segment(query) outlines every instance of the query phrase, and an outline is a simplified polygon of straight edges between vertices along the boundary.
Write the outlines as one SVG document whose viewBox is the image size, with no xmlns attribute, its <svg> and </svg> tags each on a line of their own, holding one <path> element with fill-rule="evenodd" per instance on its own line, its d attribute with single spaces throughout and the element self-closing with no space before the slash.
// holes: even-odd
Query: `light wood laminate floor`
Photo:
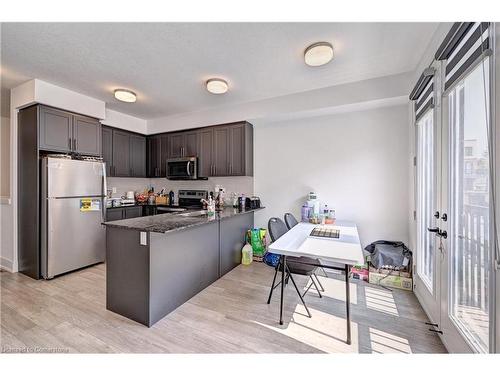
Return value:
<svg viewBox="0 0 500 375">
<path fill-rule="evenodd" d="M 313 318 L 308 318 L 291 284 L 286 288 L 285 311 L 285 325 L 279 326 L 279 288 L 277 288 L 270 306 L 266 302 L 274 270 L 260 263 L 253 263 L 250 267 L 239 266 L 207 288 L 150 328 L 105 310 L 105 264 L 97 265 L 50 280 L 33 280 L 21 274 L 1 273 L 0 345 L 3 352 L 91 352 L 190 353 L 329 353 L 348 352 L 371 353 L 444 353 L 445 349 L 436 334 L 428 331 L 427 317 L 412 293 L 398 290 L 391 291 L 363 282 L 352 280 L 351 287 L 352 345 L 345 344 L 346 329 L 345 318 L 345 287 L 342 279 L 320 277 L 326 291 L 321 299 L 311 290 L 305 298 Z M 296 276 L 299 286 L 306 287 L 307 278 Z"/>
</svg>

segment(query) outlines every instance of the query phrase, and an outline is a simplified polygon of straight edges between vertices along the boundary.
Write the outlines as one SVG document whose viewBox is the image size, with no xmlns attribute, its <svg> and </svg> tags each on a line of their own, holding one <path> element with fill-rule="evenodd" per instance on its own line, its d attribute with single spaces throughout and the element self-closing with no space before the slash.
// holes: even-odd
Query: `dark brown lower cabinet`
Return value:
<svg viewBox="0 0 500 375">
<path fill-rule="evenodd" d="M 106 221 L 112 221 L 132 218 L 139 217 L 143 216 L 143 207 L 139 206 L 134 206 L 132 207 L 120 207 L 108 208 L 106 211 Z"/>
</svg>

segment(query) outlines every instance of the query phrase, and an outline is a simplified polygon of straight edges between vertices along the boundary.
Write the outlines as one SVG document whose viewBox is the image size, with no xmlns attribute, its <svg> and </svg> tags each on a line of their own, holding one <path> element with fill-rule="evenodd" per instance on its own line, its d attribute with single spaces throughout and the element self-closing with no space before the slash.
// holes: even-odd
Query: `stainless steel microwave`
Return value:
<svg viewBox="0 0 500 375">
<path fill-rule="evenodd" d="M 176 180 L 187 180 L 198 179 L 198 161 L 197 157 L 183 157 L 177 158 L 167 159 L 166 167 L 167 173 L 167 179 Z"/>
</svg>

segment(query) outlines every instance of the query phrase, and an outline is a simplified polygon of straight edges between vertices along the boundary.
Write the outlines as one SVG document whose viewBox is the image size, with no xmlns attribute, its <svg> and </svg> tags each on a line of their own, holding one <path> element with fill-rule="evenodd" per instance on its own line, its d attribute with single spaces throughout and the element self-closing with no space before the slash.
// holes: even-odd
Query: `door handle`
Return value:
<svg viewBox="0 0 500 375">
<path fill-rule="evenodd" d="M 434 233 L 438 233 L 438 234 L 440 233 L 440 229 L 437 227 L 433 227 L 435 228 L 427 228 L 428 231 Z"/>
<path fill-rule="evenodd" d="M 439 211 L 436 211 L 433 216 L 437 219 L 439 219 L 440 215 Z"/>
<path fill-rule="evenodd" d="M 440 231 L 436 234 L 440 237 L 443 237 L 441 238 L 447 239 L 447 231 L 443 230 L 444 231 Z"/>
</svg>

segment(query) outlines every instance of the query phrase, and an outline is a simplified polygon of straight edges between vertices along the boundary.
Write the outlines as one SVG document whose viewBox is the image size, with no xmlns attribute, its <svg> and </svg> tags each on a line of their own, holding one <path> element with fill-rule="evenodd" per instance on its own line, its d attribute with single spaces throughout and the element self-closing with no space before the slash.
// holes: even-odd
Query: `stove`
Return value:
<svg viewBox="0 0 500 375">
<path fill-rule="evenodd" d="M 201 204 L 201 199 L 208 199 L 208 191 L 204 190 L 178 190 L 178 203 L 180 207 L 187 208 L 199 208 L 203 207 L 202 202 Z"/>
</svg>

